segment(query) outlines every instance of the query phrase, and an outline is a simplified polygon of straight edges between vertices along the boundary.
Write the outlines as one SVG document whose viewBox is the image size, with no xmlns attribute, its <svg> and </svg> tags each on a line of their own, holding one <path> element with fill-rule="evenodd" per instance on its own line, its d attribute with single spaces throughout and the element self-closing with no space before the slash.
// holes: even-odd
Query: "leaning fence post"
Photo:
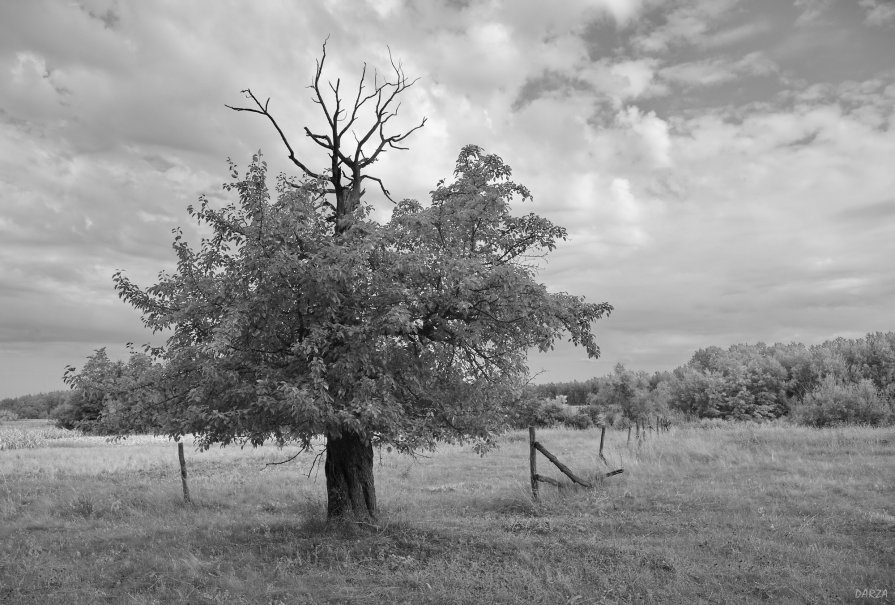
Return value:
<svg viewBox="0 0 895 605">
<path fill-rule="evenodd" d="M 179 440 L 178 445 L 178 453 L 181 475 L 184 500 L 185 504 L 192 504 L 187 481 L 187 472 L 185 460 L 183 442 Z"/>
<path fill-rule="evenodd" d="M 532 425 L 529 428 L 530 454 L 530 478 L 533 498 L 536 503 L 539 499 L 539 491 L 537 471 L 537 462 L 536 457 L 537 451 L 535 447 L 536 440 L 535 429 Z"/>
</svg>

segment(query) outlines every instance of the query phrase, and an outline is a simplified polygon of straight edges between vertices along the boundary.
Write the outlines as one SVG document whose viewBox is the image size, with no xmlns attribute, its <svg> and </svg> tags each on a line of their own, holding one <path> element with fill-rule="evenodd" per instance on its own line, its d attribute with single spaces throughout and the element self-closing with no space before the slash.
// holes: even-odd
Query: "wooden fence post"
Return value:
<svg viewBox="0 0 895 605">
<path fill-rule="evenodd" d="M 185 504 L 192 504 L 187 481 L 187 472 L 185 460 L 183 442 L 179 440 L 178 445 L 178 455 L 180 467 L 184 500 Z"/>
<path fill-rule="evenodd" d="M 605 437 L 606 429 L 605 425 L 601 425 L 601 433 L 599 451 L 599 455 L 600 459 L 606 462 L 606 460 L 603 454 L 604 442 Z"/>
<path fill-rule="evenodd" d="M 537 462 L 536 457 L 537 451 L 535 447 L 536 440 L 535 429 L 532 425 L 529 428 L 530 452 L 530 476 L 533 498 L 536 503 L 539 499 L 539 491 L 537 471 Z"/>
</svg>

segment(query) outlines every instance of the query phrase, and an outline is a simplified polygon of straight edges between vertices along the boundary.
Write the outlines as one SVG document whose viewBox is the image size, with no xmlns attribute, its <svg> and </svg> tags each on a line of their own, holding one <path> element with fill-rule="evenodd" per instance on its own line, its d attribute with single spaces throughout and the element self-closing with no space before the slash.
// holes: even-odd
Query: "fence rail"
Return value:
<svg viewBox="0 0 895 605">
<path fill-rule="evenodd" d="M 537 441 L 535 427 L 529 426 L 530 464 L 530 478 L 533 497 L 536 502 L 539 498 L 539 482 L 547 483 L 559 487 L 563 487 L 563 483 L 555 479 L 541 475 L 537 473 L 537 452 L 541 453 L 575 484 L 588 488 L 594 488 L 593 484 L 576 475 L 572 470 L 546 449 L 544 445 Z M 605 435 L 605 427 L 602 427 L 601 434 L 599 456 L 606 464 L 606 460 L 602 453 Z M 623 473 L 624 469 L 617 469 L 601 475 L 604 477 L 609 477 Z"/>
</svg>

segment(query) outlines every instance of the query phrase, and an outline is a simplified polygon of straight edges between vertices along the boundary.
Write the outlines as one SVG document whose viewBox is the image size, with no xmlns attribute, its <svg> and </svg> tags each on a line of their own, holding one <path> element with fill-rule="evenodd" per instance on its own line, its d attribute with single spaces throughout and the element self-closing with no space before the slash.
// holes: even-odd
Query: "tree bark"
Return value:
<svg viewBox="0 0 895 605">
<path fill-rule="evenodd" d="M 377 512 L 373 468 L 374 457 L 372 443 L 354 432 L 345 432 L 338 436 L 327 435 L 326 458 L 324 467 L 327 484 L 327 518 L 331 520 L 346 519 L 358 521 L 371 522 L 376 520 Z"/>
</svg>

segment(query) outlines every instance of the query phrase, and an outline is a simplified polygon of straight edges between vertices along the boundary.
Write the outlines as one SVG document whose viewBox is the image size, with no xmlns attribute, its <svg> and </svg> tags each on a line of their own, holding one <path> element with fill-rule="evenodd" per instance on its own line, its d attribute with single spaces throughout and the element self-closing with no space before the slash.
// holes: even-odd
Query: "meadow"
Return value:
<svg viewBox="0 0 895 605">
<path fill-rule="evenodd" d="M 533 503 L 529 490 L 527 432 L 506 434 L 499 449 L 481 458 L 468 446 L 448 446 L 415 458 L 387 451 L 377 452 L 376 477 L 381 519 L 379 528 L 325 525 L 325 480 L 310 451 L 287 464 L 269 465 L 298 453 L 296 447 L 228 448 L 200 452 L 188 444 L 186 451 L 193 505 L 183 504 L 175 444 L 163 438 L 139 437 L 116 443 L 54 429 L 42 421 L 0 424 L 0 603 L 567 603 L 801 603 L 888 602 L 895 598 L 895 428 L 844 427 L 820 430 L 783 424 L 726 424 L 682 426 L 628 445 L 625 432 L 609 430 L 605 452 L 611 466 L 626 471 L 590 489 L 541 486 L 541 502 Z M 578 473 L 592 475 L 607 468 L 598 458 L 599 430 L 539 429 L 537 438 Z M 539 454 L 539 472 L 558 479 L 563 476 Z"/>
</svg>

